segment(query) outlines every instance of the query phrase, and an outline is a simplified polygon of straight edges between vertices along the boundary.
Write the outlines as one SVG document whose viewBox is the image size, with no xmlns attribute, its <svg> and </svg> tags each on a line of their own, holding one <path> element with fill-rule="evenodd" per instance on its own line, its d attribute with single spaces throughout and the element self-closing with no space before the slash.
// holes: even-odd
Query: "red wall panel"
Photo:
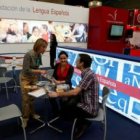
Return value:
<svg viewBox="0 0 140 140">
<path fill-rule="evenodd" d="M 127 26 L 128 16 L 128 10 L 122 9 L 118 9 L 109 7 L 101 6 L 102 7 L 90 8 L 89 21 L 89 26 L 88 43 L 88 48 L 90 49 L 104 51 L 118 53 L 123 53 L 123 49 L 125 45 L 125 38 L 124 36 L 118 39 L 114 39 L 114 40 L 109 38 L 109 30 L 111 25 L 114 24 L 121 24 L 125 26 L 126 24 Z"/>
<path fill-rule="evenodd" d="M 133 56 L 135 56 L 140 57 L 140 49 L 131 49 L 130 51 L 130 55 Z"/>
</svg>

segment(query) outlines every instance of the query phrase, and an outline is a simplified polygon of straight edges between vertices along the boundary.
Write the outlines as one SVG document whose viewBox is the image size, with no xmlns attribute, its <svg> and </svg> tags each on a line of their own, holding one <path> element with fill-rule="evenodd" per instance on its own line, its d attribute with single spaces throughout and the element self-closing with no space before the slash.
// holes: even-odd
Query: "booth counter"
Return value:
<svg viewBox="0 0 140 140">
<path fill-rule="evenodd" d="M 139 124 L 140 124 L 140 62 L 140 58 L 135 58 L 128 56 L 120 54 L 111 53 L 96 51 L 71 47 L 58 47 L 57 50 L 57 58 L 59 53 L 59 52 L 63 50 L 67 52 L 69 57 L 68 62 L 74 66 L 76 66 L 76 60 L 78 56 L 79 53 L 86 53 L 90 55 L 92 57 L 93 61 L 91 67 L 91 68 L 96 74 L 98 78 L 100 84 L 99 95 L 99 101 L 101 102 L 102 99 L 101 96 L 103 86 L 106 86 L 110 88 L 110 94 L 108 99 L 107 106 L 113 110 L 121 114 Z M 80 75 L 80 71 L 78 71 L 75 67 L 75 70 L 72 79 L 72 84 L 74 88 L 79 82 L 81 78 Z"/>
</svg>

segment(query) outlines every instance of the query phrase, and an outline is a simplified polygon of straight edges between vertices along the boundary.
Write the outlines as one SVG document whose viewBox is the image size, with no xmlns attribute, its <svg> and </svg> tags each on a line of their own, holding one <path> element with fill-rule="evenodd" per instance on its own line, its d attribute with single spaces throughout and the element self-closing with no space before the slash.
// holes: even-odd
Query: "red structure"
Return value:
<svg viewBox="0 0 140 140">
<path fill-rule="evenodd" d="M 130 55 L 133 56 L 140 57 L 140 49 L 131 49 L 130 51 Z"/>
<path fill-rule="evenodd" d="M 88 49 L 111 52 L 116 53 L 123 53 L 123 49 L 125 46 L 125 30 L 128 20 L 128 10 L 122 9 L 118 9 L 109 7 L 101 6 L 102 7 L 90 8 L 89 19 L 89 25 L 88 44 Z M 118 29 L 115 29 L 116 28 Z"/>
</svg>

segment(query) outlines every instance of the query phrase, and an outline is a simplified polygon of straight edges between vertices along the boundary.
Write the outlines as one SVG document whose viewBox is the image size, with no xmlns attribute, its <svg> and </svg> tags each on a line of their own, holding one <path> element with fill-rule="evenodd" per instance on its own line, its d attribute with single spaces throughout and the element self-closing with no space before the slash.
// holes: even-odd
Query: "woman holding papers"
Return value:
<svg viewBox="0 0 140 140">
<path fill-rule="evenodd" d="M 26 127 L 30 116 L 34 118 L 34 119 L 38 119 L 40 116 L 36 114 L 35 113 L 33 105 L 33 97 L 29 96 L 28 93 L 29 92 L 37 88 L 35 85 L 38 79 L 38 75 L 42 74 L 46 74 L 47 72 L 48 71 L 39 69 L 39 66 L 42 65 L 42 61 L 41 57 L 42 55 L 45 51 L 48 45 L 48 42 L 40 38 L 35 43 L 32 50 L 31 50 L 25 54 L 23 61 L 23 68 L 20 74 L 20 82 L 22 94 L 22 108 L 24 123 L 24 127 Z"/>
</svg>

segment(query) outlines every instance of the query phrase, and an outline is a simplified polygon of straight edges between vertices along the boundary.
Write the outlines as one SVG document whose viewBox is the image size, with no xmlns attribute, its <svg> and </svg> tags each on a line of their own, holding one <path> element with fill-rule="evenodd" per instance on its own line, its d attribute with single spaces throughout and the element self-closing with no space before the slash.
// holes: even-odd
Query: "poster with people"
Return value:
<svg viewBox="0 0 140 140">
<path fill-rule="evenodd" d="M 71 23 L 48 21 L 44 21 L 26 20 L 8 19 L 0 19 L 0 43 L 31 43 L 35 42 L 38 38 L 42 38 L 46 40 L 46 41 L 50 41 L 50 34 L 52 33 L 56 35 L 58 43 L 59 42 L 69 42 L 67 43 L 74 42 L 87 42 L 87 24 L 79 23 Z"/>
</svg>

